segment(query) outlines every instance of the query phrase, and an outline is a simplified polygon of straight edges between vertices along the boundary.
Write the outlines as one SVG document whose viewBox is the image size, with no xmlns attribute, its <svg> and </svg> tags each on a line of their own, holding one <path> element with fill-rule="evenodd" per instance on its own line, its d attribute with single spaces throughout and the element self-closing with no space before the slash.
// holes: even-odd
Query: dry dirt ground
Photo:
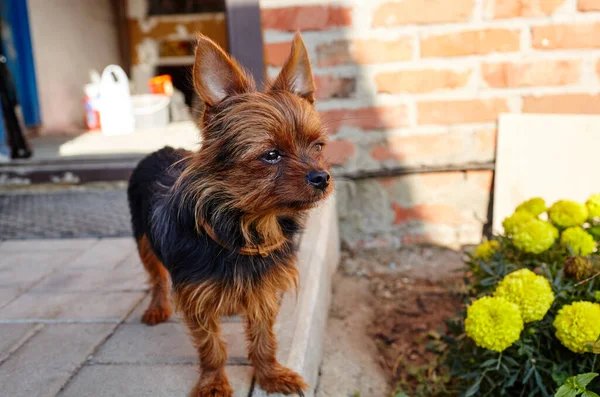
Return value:
<svg viewBox="0 0 600 397">
<path fill-rule="evenodd" d="M 326 331 L 324 355 L 316 397 L 390 397 L 400 379 L 410 383 L 410 370 L 433 360 L 433 354 L 426 351 L 427 339 L 436 335 L 445 318 L 451 316 L 461 303 L 452 293 L 461 288 L 463 252 L 459 252 L 437 247 L 412 247 L 391 251 L 343 252 L 342 261 L 333 283 L 333 297 Z"/>
</svg>

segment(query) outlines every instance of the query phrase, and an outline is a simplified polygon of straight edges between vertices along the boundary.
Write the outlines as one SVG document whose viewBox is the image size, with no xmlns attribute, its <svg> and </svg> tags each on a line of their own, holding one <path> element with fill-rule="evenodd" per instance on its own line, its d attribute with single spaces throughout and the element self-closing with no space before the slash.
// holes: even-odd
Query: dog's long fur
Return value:
<svg viewBox="0 0 600 397">
<path fill-rule="evenodd" d="M 202 132 L 202 148 L 197 152 L 164 148 L 144 158 L 132 174 L 128 191 L 134 233 L 142 261 L 149 274 L 152 300 L 142 320 L 151 325 L 166 321 L 172 312 L 168 297 L 169 275 L 172 281 L 177 307 L 183 314 L 201 361 L 201 376 L 191 396 L 230 396 L 232 392 L 225 374 L 226 350 L 219 333 L 219 317 L 241 313 L 245 318 L 249 357 L 255 369 L 256 382 L 268 393 L 300 394 L 308 387 L 299 375 L 279 364 L 276 359 L 276 342 L 273 329 L 279 305 L 279 293 L 298 287 L 298 274 L 295 264 L 295 237 L 301 229 L 304 213 L 330 194 L 328 166 L 321 152 L 326 137 L 313 103 L 314 87 L 308 54 L 298 33 L 294 39 L 291 53 L 278 78 L 264 92 L 258 92 L 251 77 L 208 38 L 199 37 L 194 68 L 194 86 L 205 108 L 198 122 Z M 312 171 L 327 176 L 327 183 L 320 179 L 319 186 L 307 182 Z M 269 163 L 275 149 L 282 155 L 277 163 Z M 259 254 L 252 254 L 247 247 L 262 247 Z"/>
</svg>

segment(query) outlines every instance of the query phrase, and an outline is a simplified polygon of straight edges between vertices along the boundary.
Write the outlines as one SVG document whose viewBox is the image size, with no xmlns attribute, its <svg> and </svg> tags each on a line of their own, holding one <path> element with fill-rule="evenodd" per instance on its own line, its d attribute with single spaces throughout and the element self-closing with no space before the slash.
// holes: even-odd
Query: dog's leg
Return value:
<svg viewBox="0 0 600 397">
<path fill-rule="evenodd" d="M 191 397 L 232 397 L 232 391 L 225 370 L 227 355 L 226 346 L 220 335 L 219 317 L 214 313 L 203 316 L 188 312 L 184 308 L 183 313 L 194 344 L 197 349 L 200 361 L 201 374 L 200 378 L 189 395 Z"/>
<path fill-rule="evenodd" d="M 152 250 L 145 234 L 138 242 L 138 250 L 142 262 L 149 275 L 149 282 L 151 290 L 151 301 L 148 308 L 143 315 L 141 321 L 149 325 L 155 325 L 167 321 L 171 314 L 172 310 L 169 298 L 169 276 L 167 270 L 161 262 L 156 256 Z"/>
<path fill-rule="evenodd" d="M 270 393 L 297 394 L 303 397 L 303 391 L 307 390 L 308 386 L 300 375 L 280 364 L 276 359 L 277 343 L 273 328 L 279 308 L 278 296 L 274 295 L 265 301 L 258 302 L 255 308 L 250 307 L 246 315 L 246 335 L 249 342 L 248 346 L 249 358 L 255 370 L 255 375 L 257 383 L 265 392 Z"/>
</svg>

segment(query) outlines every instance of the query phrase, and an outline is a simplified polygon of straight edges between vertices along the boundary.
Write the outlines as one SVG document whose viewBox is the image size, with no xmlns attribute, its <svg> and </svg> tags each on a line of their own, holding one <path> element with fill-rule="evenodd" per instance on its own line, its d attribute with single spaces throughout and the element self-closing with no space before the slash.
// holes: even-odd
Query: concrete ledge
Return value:
<svg viewBox="0 0 600 397">
<path fill-rule="evenodd" d="M 331 293 L 331 280 L 339 262 L 340 255 L 339 238 L 335 200 L 334 196 L 310 214 L 306 230 L 301 240 L 298 256 L 298 265 L 300 272 L 300 285 L 297 298 L 291 294 L 285 296 L 276 326 L 280 349 L 278 357 L 281 363 L 301 374 L 311 388 L 305 395 L 309 397 L 313 396 L 317 384 L 319 367 L 322 359 L 324 332 L 329 309 Z M 263 397 L 268 395 L 256 385 L 250 396 Z"/>
</svg>

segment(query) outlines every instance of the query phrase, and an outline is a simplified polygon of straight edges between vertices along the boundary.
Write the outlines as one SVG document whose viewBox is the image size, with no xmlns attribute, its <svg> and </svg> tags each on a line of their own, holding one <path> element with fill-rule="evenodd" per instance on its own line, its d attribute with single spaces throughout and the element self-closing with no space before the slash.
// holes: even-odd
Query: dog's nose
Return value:
<svg viewBox="0 0 600 397">
<path fill-rule="evenodd" d="M 330 179 L 329 173 L 325 171 L 310 171 L 307 175 L 306 179 L 309 184 L 319 189 L 324 190 L 328 187 Z"/>
</svg>

